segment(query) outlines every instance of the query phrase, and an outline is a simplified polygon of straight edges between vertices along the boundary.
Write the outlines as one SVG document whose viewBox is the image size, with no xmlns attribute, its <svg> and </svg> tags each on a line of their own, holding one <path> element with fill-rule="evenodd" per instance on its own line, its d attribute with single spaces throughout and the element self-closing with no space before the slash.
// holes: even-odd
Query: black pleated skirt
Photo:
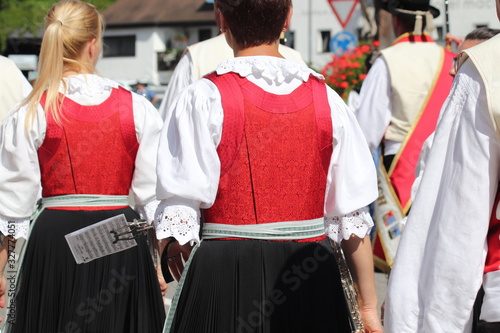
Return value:
<svg viewBox="0 0 500 333">
<path fill-rule="evenodd" d="M 64 236 L 71 232 L 116 215 L 125 214 L 129 222 L 138 216 L 131 208 L 114 210 L 94 211 L 44 210 L 36 222 L 26 245 L 26 250 L 16 291 L 14 308 L 15 319 L 11 316 L 7 325 L 7 332 L 32 333 L 90 333 L 157 333 L 162 331 L 165 317 L 164 307 L 158 282 L 145 236 L 136 238 L 139 246 L 83 264 L 77 265 Z"/>
<path fill-rule="evenodd" d="M 269 333 L 350 332 L 348 311 L 341 284 L 338 267 L 331 248 L 327 241 L 320 243 L 311 242 L 301 243 L 288 241 L 229 240 L 204 240 L 192 256 L 187 272 L 178 287 L 179 294 L 175 296 L 164 332 L 177 333 L 246 333 L 262 332 Z"/>
</svg>

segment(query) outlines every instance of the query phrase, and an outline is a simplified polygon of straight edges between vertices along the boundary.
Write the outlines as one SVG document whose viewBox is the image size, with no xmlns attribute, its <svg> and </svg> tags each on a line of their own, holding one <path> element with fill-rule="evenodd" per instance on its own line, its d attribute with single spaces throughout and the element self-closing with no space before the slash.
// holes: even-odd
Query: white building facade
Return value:
<svg viewBox="0 0 500 333">
<path fill-rule="evenodd" d="M 125 52 L 104 52 L 98 64 L 98 70 L 104 76 L 124 82 L 142 81 L 156 85 L 167 84 L 172 68 L 165 68 L 173 56 L 173 50 L 181 50 L 186 46 L 216 35 L 218 30 L 215 24 L 174 26 L 157 24 L 127 27 L 124 21 L 119 28 L 109 26 L 105 33 L 105 38 L 113 43 L 107 47 L 120 49 Z M 287 35 L 287 43 L 301 53 L 304 60 L 318 71 L 333 58 L 329 42 L 338 32 L 347 31 L 357 36 L 361 33 L 370 33 L 370 24 L 365 17 L 360 3 L 346 0 L 334 1 L 340 16 L 345 20 L 354 5 L 354 9 L 344 28 L 335 14 L 328 0 L 293 0 L 294 11 L 289 31 Z M 448 0 L 448 12 L 450 32 L 456 36 L 464 36 L 475 28 L 482 26 L 493 28 L 500 28 L 500 24 L 496 14 L 495 2 L 491 0 Z M 434 38 L 442 40 L 445 32 L 445 0 L 431 0 L 431 4 L 441 10 L 441 15 L 435 21 L 437 30 L 432 34 Z M 363 0 L 368 16 L 373 16 L 373 6 L 370 0 Z M 121 44 L 128 43 L 128 47 Z M 203 3 L 204 0 L 195 0 Z"/>
<path fill-rule="evenodd" d="M 168 83 L 168 79 L 173 69 L 162 68 L 162 63 L 167 67 L 169 62 L 174 61 L 176 57 L 175 52 L 180 52 L 188 45 L 198 42 L 201 31 L 212 36 L 216 36 L 219 30 L 214 26 L 203 26 L 201 27 L 189 27 L 185 28 L 171 27 L 144 27 L 130 28 L 110 29 L 105 32 L 105 41 L 114 38 L 120 39 L 124 42 L 134 43 L 128 49 L 133 49 L 133 51 L 110 55 L 104 50 L 97 65 L 97 69 L 102 75 L 123 83 L 133 84 L 138 82 L 142 82 L 155 85 L 164 85 Z M 105 44 L 104 48 L 109 47 Z"/>
<path fill-rule="evenodd" d="M 496 5 L 494 0 L 448 0 L 448 10 L 450 33 L 455 36 L 460 36 L 464 37 L 470 32 L 476 28 L 483 26 L 496 29 L 500 29 L 500 25 L 496 10 Z M 431 0 L 431 4 L 441 10 L 441 15 L 436 20 L 436 25 L 443 27 L 445 24 L 445 0 L 438 1 L 436 0 Z"/>
</svg>

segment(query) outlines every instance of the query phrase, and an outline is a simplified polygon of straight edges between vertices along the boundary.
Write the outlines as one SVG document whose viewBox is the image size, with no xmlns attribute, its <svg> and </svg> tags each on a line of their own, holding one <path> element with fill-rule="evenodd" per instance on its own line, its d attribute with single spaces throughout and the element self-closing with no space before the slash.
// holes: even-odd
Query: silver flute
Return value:
<svg viewBox="0 0 500 333">
<path fill-rule="evenodd" d="M 364 333 L 365 331 L 360 314 L 356 296 L 357 295 L 349 268 L 346 261 L 342 249 L 339 244 L 334 241 L 330 240 L 331 245 L 339 268 L 341 281 L 343 289 L 347 304 L 350 314 L 350 321 L 352 333 Z"/>
</svg>

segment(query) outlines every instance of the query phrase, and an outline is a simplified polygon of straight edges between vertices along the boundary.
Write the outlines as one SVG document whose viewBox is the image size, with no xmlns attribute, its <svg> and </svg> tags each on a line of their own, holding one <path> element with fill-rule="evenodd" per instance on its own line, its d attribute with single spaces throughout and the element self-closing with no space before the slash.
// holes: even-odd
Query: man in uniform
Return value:
<svg viewBox="0 0 500 333">
<path fill-rule="evenodd" d="M 413 332 L 470 332 L 485 333 L 500 332 L 500 197 L 499 192 L 500 166 L 500 77 L 497 64 L 500 53 L 500 34 L 489 40 L 466 50 L 458 56 L 460 68 L 455 78 L 451 92 L 443 108 L 425 171 L 403 234 L 389 282 L 386 304 L 385 331 L 398 333 Z M 480 307 L 479 321 L 473 329 L 473 306 L 480 287 L 484 290 L 484 298 Z M 500 0 L 496 0 L 497 14 L 500 19 Z"/>
<path fill-rule="evenodd" d="M 427 137 L 434 131 L 440 109 L 450 89 L 452 80 L 448 73 L 453 61 L 453 54 L 435 43 L 429 35 L 423 31 L 426 25 L 430 31 L 434 28 L 433 19 L 439 15 L 439 10 L 429 5 L 429 0 L 390 0 L 384 8 L 392 14 L 394 31 L 398 38 L 391 46 L 381 51 L 381 56 L 375 62 L 367 76 L 361 90 L 360 96 L 361 104 L 356 114 L 372 153 L 382 144 L 381 152 L 383 157 L 379 170 L 379 189 L 380 195 L 375 206 L 375 215 L 377 231 L 374 247 L 375 260 L 377 267 L 385 271 L 390 270 L 401 232 L 399 222 L 407 213 L 411 205 L 410 194 L 415 175 L 415 168 L 422 145 Z"/>
</svg>

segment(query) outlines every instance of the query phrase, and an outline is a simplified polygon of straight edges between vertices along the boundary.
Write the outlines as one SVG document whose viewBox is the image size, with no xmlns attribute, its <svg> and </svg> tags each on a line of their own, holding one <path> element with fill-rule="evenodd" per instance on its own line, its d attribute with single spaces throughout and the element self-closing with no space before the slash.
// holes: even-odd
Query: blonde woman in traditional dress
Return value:
<svg viewBox="0 0 500 333">
<path fill-rule="evenodd" d="M 5 268 L 7 248 L 2 249 L 2 268 L 4 272 L 0 293 L 13 292 L 15 303 L 5 305 L 15 309 L 15 314 L 2 319 L 7 323 L 7 332 L 116 332 L 155 333 L 161 331 L 165 316 L 159 284 L 145 238 L 139 237 L 135 247 L 82 264 L 77 264 L 65 239 L 66 234 L 111 217 L 124 214 L 129 222 L 141 216 L 147 219 L 155 203 L 155 152 L 162 122 L 152 105 L 142 97 L 120 88 L 118 84 L 95 74 L 95 66 L 102 48 L 103 18 L 93 5 L 80 1 L 63 1 L 54 5 L 47 14 L 40 56 L 39 75 L 33 90 L 17 112 L 11 113 L 5 120 L 1 129 L 0 160 L 0 227 L 6 247 L 16 238 L 28 238 L 17 288 L 5 290 L 5 279 L 10 268 Z M 32 224 L 30 233 L 29 219 L 41 186 L 43 211 Z M 140 215 L 128 206 L 127 197 L 131 188 Z"/>
</svg>

